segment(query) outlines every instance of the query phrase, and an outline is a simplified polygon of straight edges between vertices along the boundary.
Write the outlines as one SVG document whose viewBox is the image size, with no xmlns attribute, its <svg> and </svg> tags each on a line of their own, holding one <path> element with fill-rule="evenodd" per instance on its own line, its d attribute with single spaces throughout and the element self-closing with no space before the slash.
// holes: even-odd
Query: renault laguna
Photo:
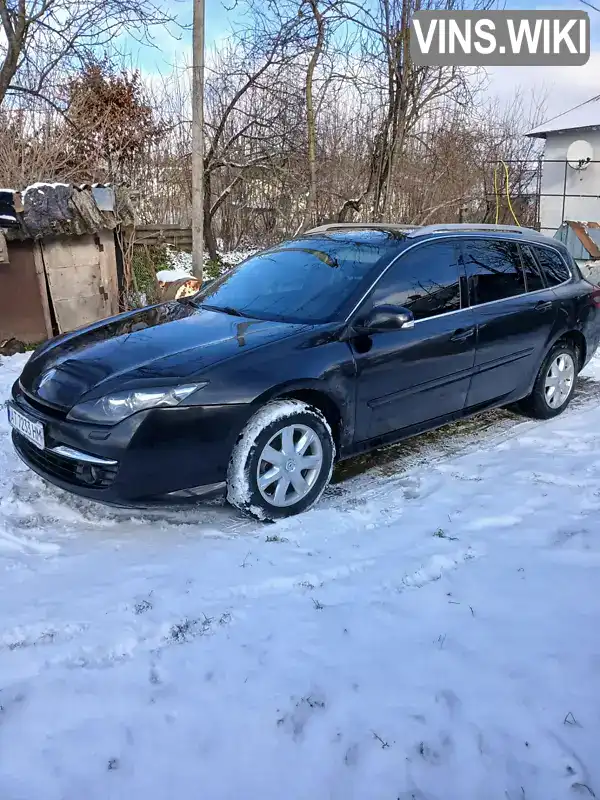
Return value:
<svg viewBox="0 0 600 800">
<path fill-rule="evenodd" d="M 582 277 L 573 259 L 560 243 L 525 228 L 477 225 L 430 226 L 409 230 L 394 224 L 368 225 L 325 225 L 253 256 L 190 297 L 128 312 L 52 339 L 34 352 L 13 388 L 8 408 L 14 446 L 21 459 L 42 477 L 64 489 L 98 501 L 130 506 L 171 499 L 202 487 L 226 484 L 227 499 L 241 510 L 262 519 L 276 519 L 305 511 L 318 500 L 329 482 L 335 460 L 390 443 L 492 407 L 516 403 L 536 418 L 551 418 L 564 411 L 573 396 L 577 375 L 597 347 L 599 291 Z"/>
</svg>

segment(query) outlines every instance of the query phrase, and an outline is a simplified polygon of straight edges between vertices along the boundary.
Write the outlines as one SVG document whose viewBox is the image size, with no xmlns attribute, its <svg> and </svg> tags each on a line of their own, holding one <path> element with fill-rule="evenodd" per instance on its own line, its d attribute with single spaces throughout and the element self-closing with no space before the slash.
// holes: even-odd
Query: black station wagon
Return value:
<svg viewBox="0 0 600 800">
<path fill-rule="evenodd" d="M 516 403 L 538 419 L 561 414 L 573 396 L 577 374 L 595 351 L 600 335 L 600 291 L 583 279 L 573 259 L 559 242 L 528 229 L 508 226 L 442 225 L 411 229 L 395 224 L 324 225 L 255 255 L 191 297 L 125 313 L 53 339 L 34 352 L 14 386 L 8 409 L 17 454 L 36 472 L 61 488 L 104 502 L 133 506 L 195 494 L 198 488 L 225 484 L 229 502 L 258 518 L 274 519 L 302 512 L 317 502 L 329 480 L 334 461 L 496 406 Z"/>
</svg>

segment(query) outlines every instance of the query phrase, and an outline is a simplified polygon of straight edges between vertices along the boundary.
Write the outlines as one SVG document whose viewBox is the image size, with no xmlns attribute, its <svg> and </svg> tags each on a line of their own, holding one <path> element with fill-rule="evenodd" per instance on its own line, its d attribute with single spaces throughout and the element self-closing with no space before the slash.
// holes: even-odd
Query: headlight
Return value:
<svg viewBox="0 0 600 800">
<path fill-rule="evenodd" d="M 128 391 L 111 394 L 93 401 L 84 402 L 74 407 L 68 414 L 68 418 L 85 422 L 105 424 L 114 424 L 139 411 L 156 407 L 169 407 L 176 406 L 196 390 L 205 387 L 205 383 L 191 384 L 170 388 L 144 389 Z"/>
</svg>

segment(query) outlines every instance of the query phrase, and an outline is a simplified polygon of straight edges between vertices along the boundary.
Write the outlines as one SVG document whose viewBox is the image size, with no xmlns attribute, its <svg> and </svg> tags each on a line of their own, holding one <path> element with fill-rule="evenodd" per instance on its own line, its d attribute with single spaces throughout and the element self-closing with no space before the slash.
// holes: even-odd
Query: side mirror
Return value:
<svg viewBox="0 0 600 800">
<path fill-rule="evenodd" d="M 413 328 L 415 323 L 414 317 L 411 311 L 404 307 L 391 305 L 381 305 L 373 308 L 360 324 L 355 327 L 357 331 L 368 333 L 383 332 Z"/>
</svg>

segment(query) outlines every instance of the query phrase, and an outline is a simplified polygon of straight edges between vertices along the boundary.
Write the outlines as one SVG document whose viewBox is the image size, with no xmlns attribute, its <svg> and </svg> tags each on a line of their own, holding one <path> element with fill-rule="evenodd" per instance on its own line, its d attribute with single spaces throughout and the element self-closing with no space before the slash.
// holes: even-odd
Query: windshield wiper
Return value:
<svg viewBox="0 0 600 800">
<path fill-rule="evenodd" d="M 194 299 L 194 296 L 185 296 L 177 298 L 177 302 L 187 305 L 190 305 L 196 308 L 199 308 L 201 304 L 198 301 Z"/>
<path fill-rule="evenodd" d="M 206 304 L 203 303 L 198 305 L 198 307 L 209 310 L 220 312 L 234 316 L 240 317 L 244 317 L 248 316 L 238 310 L 230 306 L 218 306 Z"/>
</svg>

